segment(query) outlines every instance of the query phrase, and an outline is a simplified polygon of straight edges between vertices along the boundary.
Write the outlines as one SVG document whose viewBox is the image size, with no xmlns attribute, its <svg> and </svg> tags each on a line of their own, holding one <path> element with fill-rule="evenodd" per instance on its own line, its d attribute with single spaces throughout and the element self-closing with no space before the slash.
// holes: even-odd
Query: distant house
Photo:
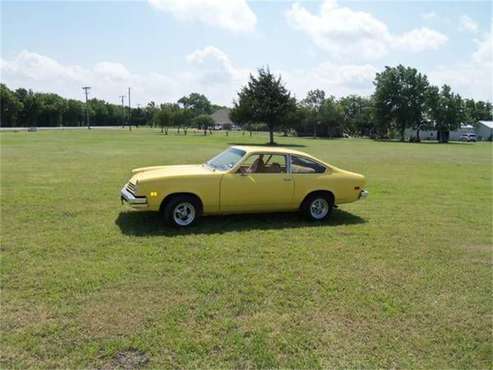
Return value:
<svg viewBox="0 0 493 370">
<path fill-rule="evenodd" d="M 218 110 L 212 114 L 211 115 L 214 121 L 214 129 L 217 130 L 229 130 L 238 128 L 239 127 L 232 122 L 229 116 L 230 110 L 231 109 L 225 108 Z"/>
<path fill-rule="evenodd" d="M 472 125 L 468 124 L 462 124 L 457 130 L 450 131 L 449 136 L 449 140 L 456 141 L 460 140 L 464 134 L 475 133 L 479 140 L 491 140 L 493 133 L 493 121 L 479 121 L 479 123 L 476 127 Z M 437 130 L 420 130 L 420 140 L 437 140 Z M 405 136 L 406 140 L 411 138 L 416 137 L 416 129 L 405 129 Z"/>
<path fill-rule="evenodd" d="M 490 140 L 490 142 L 493 138 L 493 121 L 479 121 L 478 126 L 475 131 L 477 135 L 480 140 Z"/>
</svg>

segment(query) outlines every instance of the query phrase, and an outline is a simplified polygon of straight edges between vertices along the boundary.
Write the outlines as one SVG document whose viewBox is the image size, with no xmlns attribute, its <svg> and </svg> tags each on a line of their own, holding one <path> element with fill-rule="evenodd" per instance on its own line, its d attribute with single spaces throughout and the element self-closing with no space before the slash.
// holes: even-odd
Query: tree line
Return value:
<svg viewBox="0 0 493 370">
<path fill-rule="evenodd" d="M 395 67 L 386 67 L 384 71 L 377 73 L 374 81 L 375 91 L 368 97 L 353 95 L 337 98 L 319 89 L 309 91 L 303 99 L 297 100 L 284 85 L 280 76 L 275 76 L 267 69 L 259 69 L 257 75 L 251 75 L 247 84 L 239 91 L 230 114 L 232 121 L 248 130 L 269 130 L 270 141 L 274 143 L 274 131 L 282 131 L 285 135 L 312 136 L 316 137 L 367 136 L 377 138 L 399 137 L 404 140 L 406 128 L 415 130 L 414 140 L 420 141 L 420 130 L 437 129 L 439 141 L 447 143 L 450 131 L 457 129 L 464 122 L 474 124 L 481 120 L 492 120 L 492 102 L 464 99 L 445 85 L 439 88 L 430 84 L 426 76 L 413 68 L 400 65 Z M 210 114 L 223 107 L 213 104 L 202 94 L 192 93 L 173 103 L 158 104 L 151 102 L 144 107 L 131 108 L 97 99 L 91 99 L 86 103 L 73 99 L 66 99 L 56 94 L 35 92 L 21 88 L 12 91 L 5 84 L 0 84 L 1 126 L 84 126 L 86 111 L 91 125 L 150 125 L 160 127 L 163 134 L 168 134 L 168 127 L 175 127 L 186 135 L 189 127 L 202 129 L 206 133 L 215 124 Z"/>
<path fill-rule="evenodd" d="M 194 127 L 208 129 L 215 123 L 209 115 L 223 106 L 213 104 L 202 94 L 192 93 L 188 96 L 184 96 L 175 103 L 164 103 L 159 105 L 152 101 L 144 107 L 130 107 L 109 103 L 100 99 L 90 99 L 87 104 L 79 100 L 71 99 L 66 99 L 56 94 L 36 92 L 22 88 L 11 90 L 4 84 L 0 84 L 0 94 L 1 116 L 0 126 L 7 127 L 24 127 L 45 126 L 49 127 L 68 126 L 86 126 L 86 109 L 90 125 L 97 126 L 106 125 L 110 126 L 127 125 L 131 124 L 136 126 L 147 125 L 161 127 L 163 133 L 167 133 L 169 127 L 179 127 L 186 134 L 188 127 Z"/>
<path fill-rule="evenodd" d="M 323 90 L 316 89 L 309 91 L 304 99 L 297 101 L 283 84 L 280 76 L 276 77 L 267 69 L 259 69 L 256 76 L 251 75 L 248 83 L 240 91 L 231 114 L 234 121 L 244 125 L 260 122 L 267 124 L 270 134 L 270 143 L 274 143 L 273 132 L 279 129 L 287 134 L 291 131 L 300 136 L 312 135 L 316 136 L 340 137 L 344 135 L 365 136 L 376 138 L 398 137 L 404 141 L 406 129 L 413 129 L 416 133 L 412 140 L 420 141 L 420 130 L 437 130 L 437 139 L 441 142 L 448 142 L 450 131 L 457 129 L 461 123 L 477 124 L 481 120 L 492 120 L 492 102 L 478 101 L 471 99 L 465 99 L 451 90 L 450 86 L 444 85 L 440 88 L 430 84 L 426 76 L 413 68 L 400 65 L 396 67 L 387 67 L 381 73 L 377 73 L 374 83 L 375 93 L 368 97 L 353 95 L 337 99 L 333 96 L 327 96 Z"/>
</svg>

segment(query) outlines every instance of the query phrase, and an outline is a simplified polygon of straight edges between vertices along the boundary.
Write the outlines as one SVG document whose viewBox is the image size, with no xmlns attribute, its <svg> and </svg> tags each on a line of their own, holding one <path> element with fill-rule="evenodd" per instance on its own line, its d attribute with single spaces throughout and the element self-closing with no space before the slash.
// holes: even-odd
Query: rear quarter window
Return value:
<svg viewBox="0 0 493 370">
<path fill-rule="evenodd" d="M 315 174 L 323 173 L 327 170 L 324 166 L 316 162 L 306 158 L 295 156 L 291 156 L 291 170 L 293 174 Z"/>
</svg>

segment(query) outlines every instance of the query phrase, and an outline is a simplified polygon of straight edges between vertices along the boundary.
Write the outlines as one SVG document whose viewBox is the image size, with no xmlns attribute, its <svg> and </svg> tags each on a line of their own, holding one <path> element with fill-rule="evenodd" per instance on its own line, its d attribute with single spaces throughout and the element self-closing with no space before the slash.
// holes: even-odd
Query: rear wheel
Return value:
<svg viewBox="0 0 493 370">
<path fill-rule="evenodd" d="M 164 214 L 165 221 L 169 224 L 178 227 L 185 227 L 190 226 L 195 223 L 200 215 L 201 210 L 199 202 L 194 197 L 186 195 L 181 195 L 171 198 L 167 203 L 163 210 Z"/>
<path fill-rule="evenodd" d="M 310 220 L 317 221 L 321 221 L 327 219 L 330 215 L 334 204 L 333 199 L 330 194 L 324 193 L 316 193 L 307 197 L 303 203 L 301 209 L 305 216 Z"/>
</svg>

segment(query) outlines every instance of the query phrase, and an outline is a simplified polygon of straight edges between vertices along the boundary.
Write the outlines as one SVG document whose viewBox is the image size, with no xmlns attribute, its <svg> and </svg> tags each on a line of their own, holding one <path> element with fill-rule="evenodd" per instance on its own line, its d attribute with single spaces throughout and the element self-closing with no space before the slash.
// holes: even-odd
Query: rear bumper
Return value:
<svg viewBox="0 0 493 370">
<path fill-rule="evenodd" d="M 136 196 L 127 190 L 126 186 L 121 189 L 121 203 L 126 202 L 130 207 L 138 209 L 147 208 L 148 206 L 147 199 L 145 196 L 139 197 L 141 196 Z"/>
<path fill-rule="evenodd" d="M 364 190 L 361 190 L 360 194 L 359 195 L 359 199 L 363 199 L 367 198 L 369 194 L 368 191 Z"/>
</svg>

